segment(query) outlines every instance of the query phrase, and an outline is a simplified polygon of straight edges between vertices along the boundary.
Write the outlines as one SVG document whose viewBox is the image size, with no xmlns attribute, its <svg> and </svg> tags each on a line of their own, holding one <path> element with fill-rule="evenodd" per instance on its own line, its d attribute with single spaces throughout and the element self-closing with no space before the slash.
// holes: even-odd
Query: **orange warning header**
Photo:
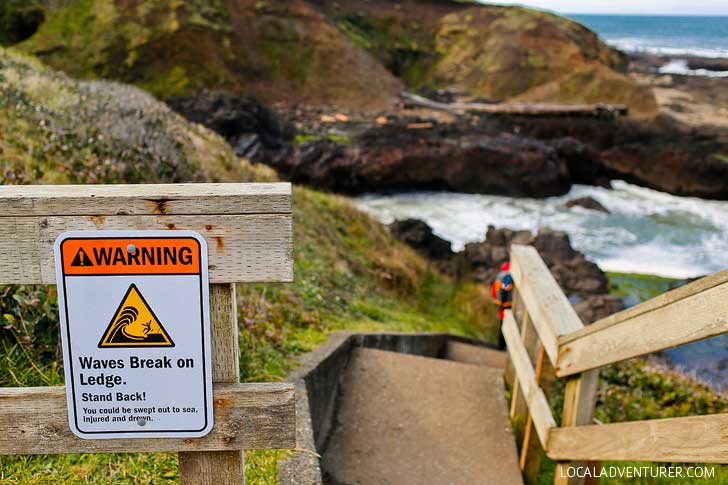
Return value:
<svg viewBox="0 0 728 485">
<path fill-rule="evenodd" d="M 61 247 L 64 275 L 101 275 L 152 274 L 200 274 L 200 245 L 196 239 L 187 237 L 177 238 L 68 238 L 62 242 Z"/>
</svg>

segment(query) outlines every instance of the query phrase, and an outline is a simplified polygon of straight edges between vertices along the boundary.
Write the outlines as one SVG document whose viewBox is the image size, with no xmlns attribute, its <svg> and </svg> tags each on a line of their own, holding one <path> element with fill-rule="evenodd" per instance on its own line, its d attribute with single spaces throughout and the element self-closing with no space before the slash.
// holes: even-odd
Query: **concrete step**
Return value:
<svg viewBox="0 0 728 485">
<path fill-rule="evenodd" d="M 501 370 L 490 366 L 481 367 L 455 362 L 362 348 L 353 351 L 351 360 L 342 377 L 342 390 L 335 428 L 323 453 L 322 464 L 331 484 L 342 485 L 396 485 L 447 484 L 458 485 L 522 483 L 515 444 L 509 423 Z"/>
<path fill-rule="evenodd" d="M 447 342 L 446 354 L 446 358 L 453 361 L 476 365 L 493 367 L 501 370 L 505 369 L 506 357 L 506 352 L 486 347 L 468 344 L 451 340 Z"/>
</svg>

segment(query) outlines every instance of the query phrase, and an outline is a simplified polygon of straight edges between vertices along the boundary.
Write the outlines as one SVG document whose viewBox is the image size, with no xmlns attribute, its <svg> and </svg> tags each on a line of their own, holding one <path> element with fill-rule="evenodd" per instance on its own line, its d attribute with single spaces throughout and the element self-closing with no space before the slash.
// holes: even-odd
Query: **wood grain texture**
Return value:
<svg viewBox="0 0 728 485">
<path fill-rule="evenodd" d="M 562 428 L 579 426 L 591 424 L 593 418 L 599 375 L 599 370 L 591 370 L 579 375 L 571 377 L 567 380 L 564 393 L 564 400 L 561 424 Z M 581 485 L 585 483 L 585 477 L 569 477 L 566 468 L 570 466 L 584 466 L 584 463 L 557 462 L 554 478 L 554 485 Z M 549 448 L 552 442 L 549 441 Z"/>
<path fill-rule="evenodd" d="M 274 214 L 291 214 L 291 183 L 206 183 L 199 184 L 91 185 L 14 185 L 0 186 L 0 212 L 1 216 L 77 216 L 82 215 L 95 216 L 132 215 L 226 215 L 259 213 Z"/>
<path fill-rule="evenodd" d="M 552 430 L 547 455 L 553 459 L 654 461 L 660 462 L 717 463 L 728 463 L 728 414 L 699 416 L 573 427 L 560 428 Z"/>
<path fill-rule="evenodd" d="M 179 453 L 179 472 L 181 485 L 206 485 L 245 484 L 244 456 L 242 451 L 219 451 L 217 452 L 193 453 Z"/>
<path fill-rule="evenodd" d="M 509 354 L 516 370 L 516 375 L 529 409 L 533 425 L 544 448 L 548 441 L 548 433 L 556 424 L 543 391 L 538 386 L 534 369 L 521 339 L 515 320 L 511 311 L 506 311 L 502 327 Z"/>
<path fill-rule="evenodd" d="M 0 454 L 38 454 L 152 452 L 257 449 L 287 449 L 295 447 L 295 402 L 293 385 L 282 383 L 262 383 L 258 384 L 216 384 L 213 389 L 215 425 L 211 433 L 203 438 L 191 439 L 135 439 L 83 440 L 72 434 L 68 425 L 65 387 L 0 388 Z"/>
<path fill-rule="evenodd" d="M 589 369 L 597 368 L 613 363 L 728 332 L 728 281 L 706 289 L 695 287 L 690 291 L 663 295 L 659 302 L 647 301 L 649 305 L 621 316 L 610 317 L 610 325 L 604 325 L 595 332 L 588 333 L 561 345 L 557 367 L 557 376 L 567 376 Z"/>
<path fill-rule="evenodd" d="M 615 325 L 672 304 L 678 301 L 694 296 L 712 288 L 728 283 L 728 269 L 720 272 L 704 277 L 689 284 L 662 294 L 649 300 L 609 316 L 599 320 L 591 324 L 576 332 L 561 337 L 560 342 L 565 343 L 579 339 L 587 335 L 593 334 Z"/>
<path fill-rule="evenodd" d="M 543 448 L 538 437 L 531 432 L 533 427 L 532 417 L 529 413 L 525 429 L 523 441 L 521 446 L 520 463 L 520 467 L 526 483 L 536 483 Z M 545 352 L 541 344 L 539 348 L 536 365 L 535 372 L 536 383 L 539 385 L 544 364 L 545 356 Z"/>
<path fill-rule="evenodd" d="M 55 273 L 53 243 L 62 232 L 73 230 L 193 230 L 205 237 L 208 243 L 210 282 L 215 283 L 242 282 L 287 282 L 293 280 L 293 223 L 291 215 L 281 214 L 261 215 L 205 215 L 113 216 L 56 216 L 0 217 L 0 234 L 4 234 L 0 241 L 0 284 L 55 284 Z"/>
<path fill-rule="evenodd" d="M 210 286 L 211 321 L 212 333 L 212 366 L 213 382 L 239 383 L 240 371 L 236 292 L 234 284 L 216 284 Z M 244 482 L 244 453 L 240 451 L 210 452 L 184 452 L 179 454 L 180 472 L 180 485 L 239 485 Z M 295 407 L 291 417 L 295 424 Z"/>
<path fill-rule="evenodd" d="M 555 366 L 559 353 L 559 337 L 583 328 L 583 324 L 536 250 L 530 246 L 513 245 L 510 252 L 511 262 L 511 272 L 516 286 L 541 340 L 545 350 L 551 361 Z"/>
</svg>

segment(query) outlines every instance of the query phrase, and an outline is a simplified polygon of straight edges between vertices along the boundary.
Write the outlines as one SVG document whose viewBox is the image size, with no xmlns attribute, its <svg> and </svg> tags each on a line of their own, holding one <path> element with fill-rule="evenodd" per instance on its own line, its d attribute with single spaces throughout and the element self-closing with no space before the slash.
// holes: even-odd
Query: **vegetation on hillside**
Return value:
<svg viewBox="0 0 728 485">
<path fill-rule="evenodd" d="M 121 2 L 110 0 L 78 0 L 45 10 L 45 19 L 37 33 L 19 47 L 75 77 L 115 79 L 139 86 L 163 100 L 208 89 L 223 89 L 256 96 L 267 102 L 326 104 L 374 110 L 390 108 L 402 88 L 453 88 L 476 97 L 504 99 L 528 93 L 534 88 L 547 87 L 529 94 L 526 99 L 571 102 L 599 102 L 626 103 L 638 113 L 652 113 L 656 106 L 652 94 L 623 74 L 627 59 L 579 23 L 550 13 L 519 7 L 503 7 L 451 1 L 405 1 L 401 5 L 382 0 L 368 2 L 311 0 L 256 1 L 148 0 Z"/>
<path fill-rule="evenodd" d="M 238 286 L 242 377 L 245 381 L 282 380 L 295 363 L 295 357 L 312 349 L 332 331 L 340 329 L 445 331 L 495 340 L 497 317 L 482 285 L 456 283 L 438 273 L 419 255 L 394 239 L 383 225 L 357 210 L 345 199 L 297 187 L 294 191 L 295 253 L 295 282 L 291 284 Z M 0 183 L 94 183 L 205 180 L 272 180 L 274 173 L 236 159 L 222 139 L 202 127 L 191 125 L 138 89 L 112 83 L 76 82 L 12 51 L 0 50 L 0 100 L 8 100 L 0 108 L 0 156 L 12 160 Z M 0 286 L 0 386 L 63 385 L 62 359 L 58 343 L 57 295 L 53 287 L 31 286 Z M 4 457 L 0 464 L 0 479 L 5 483 L 160 483 L 177 481 L 176 455 L 164 454 L 101 455 Z M 274 483 L 277 452 L 248 453 L 246 472 L 251 483 Z M 139 161 L 129 168 L 128 160 Z"/>
<path fill-rule="evenodd" d="M 196 93 L 204 89 L 224 89 L 237 93 L 257 96 L 268 103 L 278 101 L 335 104 L 340 103 L 357 107 L 375 107 L 391 102 L 402 85 L 367 53 L 352 46 L 340 32 L 306 2 L 289 0 L 278 2 L 247 0 L 233 2 L 198 0 L 140 0 L 132 2 L 120 2 L 112 0 L 78 0 L 58 9 L 51 9 L 37 33 L 18 47 L 38 56 L 46 63 L 75 77 L 113 79 L 137 85 L 161 99 Z"/>
</svg>

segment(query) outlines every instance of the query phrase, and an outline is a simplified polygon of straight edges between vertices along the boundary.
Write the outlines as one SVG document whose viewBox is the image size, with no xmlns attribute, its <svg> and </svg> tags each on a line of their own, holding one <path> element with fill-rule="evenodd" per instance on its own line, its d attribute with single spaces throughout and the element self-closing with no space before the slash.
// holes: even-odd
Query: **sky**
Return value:
<svg viewBox="0 0 728 485">
<path fill-rule="evenodd" d="M 728 15 L 728 0 L 537 0 L 495 1 L 481 0 L 481 3 L 516 4 L 529 6 L 561 13 L 587 13 L 620 14 L 708 15 Z"/>
</svg>

